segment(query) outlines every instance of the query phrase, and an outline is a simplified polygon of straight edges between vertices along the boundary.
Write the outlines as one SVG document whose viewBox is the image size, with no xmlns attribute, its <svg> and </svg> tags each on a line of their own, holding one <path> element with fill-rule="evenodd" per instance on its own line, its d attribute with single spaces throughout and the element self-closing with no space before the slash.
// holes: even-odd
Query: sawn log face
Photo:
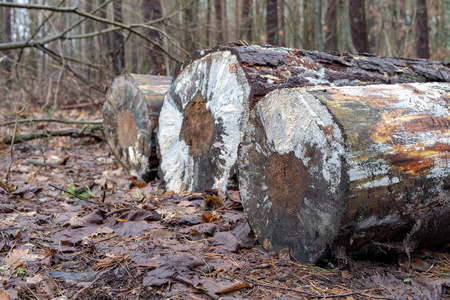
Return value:
<svg viewBox="0 0 450 300">
<path fill-rule="evenodd" d="M 170 81 L 169 77 L 154 76 L 148 75 L 126 74 L 116 78 L 108 90 L 103 109 L 103 117 L 104 129 L 106 140 L 115 156 L 128 174 L 135 176 L 139 179 L 148 180 L 153 180 L 156 176 L 156 169 L 158 165 L 158 160 L 156 156 L 156 148 L 154 130 L 158 124 L 157 119 L 162 103 L 163 96 L 169 87 Z"/>
<path fill-rule="evenodd" d="M 260 101 L 250 115 L 249 121 L 238 157 L 240 194 L 250 223 L 264 248 L 278 250 L 288 247 L 294 256 L 304 262 L 315 262 L 328 253 L 341 249 L 353 253 L 368 245 L 392 247 L 409 251 L 421 246 L 450 241 L 450 169 L 448 165 L 450 150 L 450 88 L 449 84 L 426 83 L 420 84 L 386 85 L 359 87 L 325 88 L 312 90 L 288 89 L 274 91 Z M 274 156 L 280 162 L 276 164 L 270 163 Z"/>
</svg>

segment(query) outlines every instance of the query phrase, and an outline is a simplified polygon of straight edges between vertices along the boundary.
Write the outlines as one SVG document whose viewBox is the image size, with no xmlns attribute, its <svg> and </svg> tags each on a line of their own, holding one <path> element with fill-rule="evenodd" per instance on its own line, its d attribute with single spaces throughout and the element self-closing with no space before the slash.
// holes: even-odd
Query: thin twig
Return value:
<svg viewBox="0 0 450 300">
<path fill-rule="evenodd" d="M 0 123 L 0 126 L 5 126 L 14 124 L 19 123 L 27 123 L 48 122 L 53 122 L 67 124 L 81 124 L 86 125 L 84 124 L 91 125 L 101 125 L 103 122 L 103 120 L 83 121 L 66 120 L 58 119 L 47 118 L 43 118 L 41 119 L 23 119 L 15 121 L 6 122 L 4 123 Z"/>
<path fill-rule="evenodd" d="M 15 125 L 12 138 L 10 143 L 10 161 L 5 179 L 6 186 L 8 186 L 8 183 L 11 169 L 13 162 L 14 145 L 15 137 L 17 132 L 18 126 L 18 122 L 19 114 L 25 110 L 26 104 L 25 104 L 22 109 L 17 112 L 16 113 L 16 118 Z"/>
<path fill-rule="evenodd" d="M 81 197 L 76 194 L 72 193 L 69 191 L 64 189 L 51 184 L 48 185 L 56 189 L 66 193 L 81 200 L 85 201 L 92 204 L 98 205 L 102 204 L 97 202 L 91 201 L 89 200 Z M 106 203 L 105 204 L 112 206 L 110 204 Z"/>
<path fill-rule="evenodd" d="M 353 295 L 359 295 L 370 298 L 377 299 L 385 299 L 394 300 L 397 298 L 393 298 L 384 296 L 379 296 L 368 294 L 361 292 L 352 292 L 341 294 L 330 294 L 326 295 L 311 293 L 309 292 L 296 289 L 279 286 L 251 281 L 251 284 L 258 286 L 274 289 L 279 289 L 298 293 L 307 295 L 312 297 L 319 298 L 332 298 L 347 297 Z"/>
</svg>

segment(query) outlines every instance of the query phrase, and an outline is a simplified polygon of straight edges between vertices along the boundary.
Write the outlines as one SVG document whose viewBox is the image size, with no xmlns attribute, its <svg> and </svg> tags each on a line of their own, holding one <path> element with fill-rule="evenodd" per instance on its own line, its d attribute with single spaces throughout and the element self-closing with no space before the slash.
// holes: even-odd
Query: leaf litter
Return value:
<svg viewBox="0 0 450 300">
<path fill-rule="evenodd" d="M 201 193 L 177 193 L 165 191 L 160 181 L 145 183 L 126 175 L 110 153 L 108 146 L 97 138 L 87 137 L 75 139 L 68 137 L 54 137 L 46 140 L 36 140 L 16 145 L 9 183 L 0 181 L 0 299 L 323 299 L 442 299 L 450 297 L 450 244 L 434 251 L 426 250 L 413 254 L 410 262 L 406 255 L 398 255 L 376 261 L 365 260 L 353 261 L 347 267 L 302 265 L 291 258 L 287 249 L 277 252 L 265 252 L 257 242 L 244 215 L 239 194 L 231 190 L 223 194 L 212 189 Z M 3 173 L 7 172 L 10 159 L 9 148 L 4 146 L 0 148 L 0 167 Z M 99 115 L 84 111 L 70 111 L 71 118 L 100 119 Z M 36 117 L 36 112 L 28 112 L 29 117 Z"/>
</svg>

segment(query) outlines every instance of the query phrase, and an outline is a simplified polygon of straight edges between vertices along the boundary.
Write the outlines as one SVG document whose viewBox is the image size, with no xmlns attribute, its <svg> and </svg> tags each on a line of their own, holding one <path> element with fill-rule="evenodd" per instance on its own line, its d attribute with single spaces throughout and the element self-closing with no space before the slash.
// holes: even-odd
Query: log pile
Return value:
<svg viewBox="0 0 450 300">
<path fill-rule="evenodd" d="M 168 189 L 178 191 L 185 186 L 188 190 L 197 191 L 213 188 L 224 191 L 235 182 L 237 152 L 250 111 L 260 99 L 271 91 L 283 88 L 317 86 L 356 86 L 374 84 L 386 84 L 416 82 L 450 82 L 450 67 L 444 63 L 419 60 L 365 56 L 353 56 L 348 54 L 326 53 L 293 49 L 252 46 L 220 46 L 213 49 L 196 52 L 192 58 L 179 67 L 172 86 L 165 98 L 161 112 L 158 136 L 161 158 L 159 175 L 166 183 Z"/>
<path fill-rule="evenodd" d="M 277 250 L 289 248 L 294 257 L 306 263 L 313 263 L 331 253 L 360 251 L 368 245 L 409 251 L 427 244 L 448 242 L 450 234 L 450 169 L 446 166 L 450 151 L 450 86 L 450 64 L 417 59 L 383 58 L 365 55 L 354 55 L 268 47 L 231 45 L 195 52 L 190 59 L 179 67 L 171 84 L 165 79 L 164 89 L 168 89 L 160 111 L 156 140 L 159 156 L 159 177 L 165 182 L 167 190 L 203 192 L 207 189 L 225 190 L 239 187 L 244 209 L 263 248 Z M 114 81 L 107 95 L 104 110 L 105 134 L 114 154 L 129 173 L 144 179 L 153 178 L 156 163 L 151 154 L 154 133 L 144 92 L 133 74 Z"/>
</svg>

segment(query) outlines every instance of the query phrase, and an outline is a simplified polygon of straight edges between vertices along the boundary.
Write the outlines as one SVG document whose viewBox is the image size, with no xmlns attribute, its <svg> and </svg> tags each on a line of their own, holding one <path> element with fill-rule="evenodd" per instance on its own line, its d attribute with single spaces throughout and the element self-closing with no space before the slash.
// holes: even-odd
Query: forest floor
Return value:
<svg viewBox="0 0 450 300">
<path fill-rule="evenodd" d="M 15 145 L 11 155 L 10 145 L 0 145 L 0 171 L 2 175 L 0 187 L 0 299 L 260 299 L 450 299 L 450 244 L 434 250 L 421 250 L 413 254 L 410 263 L 405 255 L 393 255 L 381 261 L 369 260 L 352 261 L 347 267 L 305 265 L 291 259 L 287 251 L 267 253 L 254 239 L 237 194 L 232 192 L 216 195 L 184 192 L 177 194 L 165 190 L 160 182 L 140 182 L 125 174 L 115 161 L 100 132 L 83 136 L 78 134 L 83 125 L 51 123 L 19 123 L 16 135 L 71 128 L 76 131 L 73 137 L 55 137 L 32 140 Z M 78 120 L 101 120 L 101 113 L 80 109 L 58 111 L 52 118 Z M 50 117 L 37 110 L 28 108 L 20 114 L 20 119 Z M 15 119 L 8 109 L 0 108 L 0 123 Z M 12 135 L 14 125 L 0 127 L 0 136 Z"/>
</svg>

